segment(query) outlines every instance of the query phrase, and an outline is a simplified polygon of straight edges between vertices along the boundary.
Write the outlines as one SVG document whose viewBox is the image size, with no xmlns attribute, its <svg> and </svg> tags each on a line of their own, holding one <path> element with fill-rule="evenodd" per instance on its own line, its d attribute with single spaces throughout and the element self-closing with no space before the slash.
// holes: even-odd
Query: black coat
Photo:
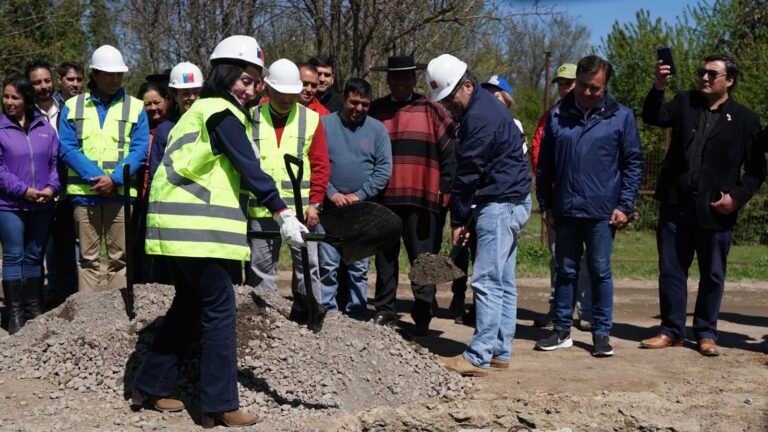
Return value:
<svg viewBox="0 0 768 432">
<path fill-rule="evenodd" d="M 706 139 L 696 198 L 697 217 L 701 226 L 708 229 L 727 229 L 736 224 L 737 212 L 727 215 L 719 214 L 712 209 L 711 204 L 720 198 L 720 192 L 728 192 L 741 207 L 757 192 L 766 175 L 766 163 L 759 139 L 761 128 L 758 115 L 729 97 L 723 105 L 720 117 Z M 645 100 L 642 115 L 644 122 L 650 125 L 672 128 L 671 144 L 662 163 L 655 196 L 662 203 L 677 205 L 687 198 L 686 193 L 689 169 L 687 153 L 696 133 L 703 112 L 707 107 L 707 101 L 698 91 L 680 92 L 668 103 L 664 104 L 664 92 L 652 88 Z"/>
</svg>

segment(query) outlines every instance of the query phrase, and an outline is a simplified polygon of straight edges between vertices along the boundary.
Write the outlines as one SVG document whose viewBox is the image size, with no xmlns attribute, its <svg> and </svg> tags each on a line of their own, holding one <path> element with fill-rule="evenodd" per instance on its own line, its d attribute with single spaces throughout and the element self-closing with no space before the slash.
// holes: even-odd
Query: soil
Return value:
<svg viewBox="0 0 768 432">
<path fill-rule="evenodd" d="M 574 347 L 545 353 L 533 350 L 534 342 L 548 333 L 532 326 L 532 319 L 547 307 L 548 279 L 518 279 L 518 324 L 510 368 L 475 379 L 455 377 L 440 367 L 436 355 L 455 355 L 463 351 L 472 336 L 472 328 L 454 323 L 446 309 L 451 299 L 450 284 L 440 285 L 438 298 L 441 308 L 428 337 L 404 338 L 412 327 L 408 312 L 413 300 L 404 274 L 398 292 L 401 319 L 398 332 L 331 314 L 318 335 L 283 319 L 290 303 L 280 298 L 251 294 L 250 290 L 239 288 L 239 353 L 241 404 L 265 418 L 265 422 L 245 430 L 266 431 L 507 431 L 512 430 L 567 431 L 768 431 L 768 281 L 744 281 L 727 284 L 719 325 L 722 356 L 711 358 L 700 356 L 690 340 L 685 347 L 651 351 L 638 348 L 639 341 L 653 335 L 658 321 L 657 284 L 648 280 L 616 280 L 613 335 L 614 357 L 601 359 L 590 356 L 591 334 L 573 330 Z M 172 290 L 155 286 L 156 294 L 137 288 L 137 320 L 131 324 L 99 325 L 78 321 L 84 311 L 96 311 L 121 324 L 119 297 L 78 298 L 47 314 L 40 324 L 31 323 L 18 334 L 0 339 L 0 430 L 28 431 L 73 430 L 191 430 L 199 427 L 195 403 L 194 364 L 187 365 L 179 386 L 180 395 L 191 408 L 181 413 L 167 414 L 146 410 L 136 413 L 129 409 L 126 385 L 158 319 L 151 314 L 168 306 Z M 102 364 L 103 377 L 83 376 L 58 365 L 72 365 L 77 357 L 79 365 Z M 83 334 L 65 344 L 48 344 L 78 325 Z M 689 313 L 695 302 L 695 281 L 689 282 Z M 280 294 L 287 296 L 289 275 L 283 273 Z M 297 368 L 307 368 L 312 373 L 295 378 Z M 242 370 L 253 370 L 253 376 L 244 376 Z"/>
</svg>

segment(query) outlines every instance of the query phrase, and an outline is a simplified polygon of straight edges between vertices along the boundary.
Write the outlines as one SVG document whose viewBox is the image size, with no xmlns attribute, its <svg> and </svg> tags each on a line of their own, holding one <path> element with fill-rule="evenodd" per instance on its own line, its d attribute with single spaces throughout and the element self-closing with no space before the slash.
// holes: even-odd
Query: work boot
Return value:
<svg viewBox="0 0 768 432">
<path fill-rule="evenodd" d="M 23 279 L 24 290 L 24 318 L 28 321 L 34 319 L 42 314 L 41 305 L 41 294 L 43 282 L 43 277 L 31 277 Z"/>
<path fill-rule="evenodd" d="M 23 301 L 24 296 L 23 289 L 23 279 L 16 279 L 14 280 L 7 280 L 3 281 L 4 299 L 6 307 L 6 314 L 8 318 L 8 333 L 12 335 L 21 329 L 25 323 L 23 313 Z"/>
<path fill-rule="evenodd" d="M 203 413 L 202 418 L 202 424 L 203 428 L 213 428 L 215 425 L 217 420 L 229 427 L 241 427 L 253 425 L 261 421 L 260 417 L 238 409 L 232 411 L 221 413 Z"/>
</svg>

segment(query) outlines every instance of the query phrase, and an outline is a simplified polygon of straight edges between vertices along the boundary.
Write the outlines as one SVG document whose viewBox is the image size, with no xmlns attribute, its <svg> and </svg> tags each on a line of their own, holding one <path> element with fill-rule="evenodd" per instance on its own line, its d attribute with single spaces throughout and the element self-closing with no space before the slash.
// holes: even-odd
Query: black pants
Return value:
<svg viewBox="0 0 768 432">
<path fill-rule="evenodd" d="M 389 207 L 403 221 L 402 238 L 411 264 L 417 256 L 424 253 L 437 253 L 435 237 L 439 214 L 414 206 Z M 400 241 L 391 247 L 377 252 L 375 261 L 377 273 L 374 304 L 378 314 L 385 314 L 392 315 L 396 314 L 396 295 L 399 273 L 399 266 L 398 259 L 400 251 Z M 414 322 L 428 324 L 432 317 L 432 304 L 434 300 L 436 289 L 435 285 L 423 285 L 411 284 L 415 300 L 411 313 Z"/>
</svg>

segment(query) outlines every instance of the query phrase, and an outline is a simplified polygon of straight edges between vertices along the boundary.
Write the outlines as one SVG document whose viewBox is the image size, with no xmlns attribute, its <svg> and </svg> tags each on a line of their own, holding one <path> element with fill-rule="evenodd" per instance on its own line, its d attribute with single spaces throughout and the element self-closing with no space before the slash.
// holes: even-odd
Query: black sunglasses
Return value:
<svg viewBox="0 0 768 432">
<path fill-rule="evenodd" d="M 707 75 L 709 79 L 709 80 L 713 81 L 717 78 L 721 76 L 726 75 L 726 73 L 719 73 L 721 72 L 715 70 L 707 69 L 706 69 L 702 67 L 698 68 L 696 72 L 697 76 L 701 78 L 705 75 Z"/>
</svg>

